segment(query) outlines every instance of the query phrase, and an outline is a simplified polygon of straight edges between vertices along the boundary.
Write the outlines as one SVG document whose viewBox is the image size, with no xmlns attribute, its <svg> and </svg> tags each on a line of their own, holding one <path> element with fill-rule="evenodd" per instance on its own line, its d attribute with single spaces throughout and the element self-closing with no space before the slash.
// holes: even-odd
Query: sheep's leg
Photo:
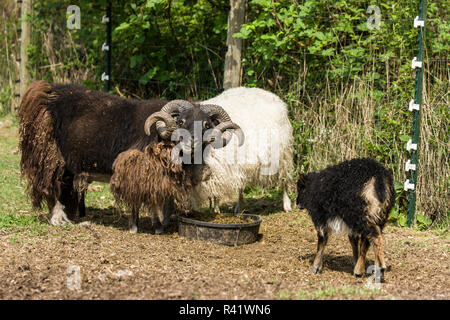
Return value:
<svg viewBox="0 0 450 320">
<path fill-rule="evenodd" d="M 51 196 L 47 196 L 46 199 L 47 205 L 51 214 L 50 223 L 55 226 L 64 226 L 68 224 L 73 224 L 64 210 L 67 205 L 71 206 L 73 198 L 71 195 L 71 187 L 70 187 L 72 183 L 69 176 L 65 176 L 60 183 L 59 195 L 56 198 Z"/>
<path fill-rule="evenodd" d="M 139 214 L 139 210 L 133 207 L 132 212 L 129 222 L 130 232 L 132 233 L 136 233 L 138 232 Z"/>
<path fill-rule="evenodd" d="M 59 201 L 54 202 L 56 201 L 53 200 L 54 205 L 50 206 L 49 204 L 51 215 L 50 221 L 52 225 L 57 226 L 64 226 L 68 224 L 72 224 L 72 221 L 69 219 L 64 211 L 65 206 L 60 203 Z"/>
<path fill-rule="evenodd" d="M 365 268 L 366 256 L 370 243 L 367 237 L 361 234 L 361 238 L 359 244 L 359 253 L 358 258 L 356 264 L 354 268 L 354 272 L 353 272 L 355 276 L 362 276 L 365 272 Z"/>
<path fill-rule="evenodd" d="M 159 228 L 159 219 L 157 214 L 156 209 L 155 207 L 152 207 L 150 211 L 150 216 L 153 228 L 156 229 L 158 226 Z"/>
<path fill-rule="evenodd" d="M 283 208 L 285 212 L 291 211 L 292 210 L 291 205 L 291 201 L 288 195 L 287 190 L 287 186 L 284 186 L 283 189 Z"/>
<path fill-rule="evenodd" d="M 162 221 L 161 222 L 162 225 L 165 231 L 165 228 L 169 225 L 171 213 L 170 211 L 163 211 L 164 216 Z"/>
<path fill-rule="evenodd" d="M 372 237 L 370 237 L 370 243 L 372 244 L 375 257 L 375 273 L 377 277 L 380 277 L 380 281 L 383 279 L 384 275 L 384 271 L 386 270 L 386 266 L 384 258 L 384 251 L 383 253 L 384 241 L 383 236 L 379 227 L 378 226 L 376 227 L 377 231 L 376 235 Z"/>
<path fill-rule="evenodd" d="M 359 253 L 359 242 L 360 238 L 359 235 L 349 235 L 348 237 L 352 247 L 353 257 L 353 268 L 356 264 L 358 259 Z"/>
<path fill-rule="evenodd" d="M 317 250 L 312 268 L 312 273 L 315 274 L 320 273 L 322 269 L 323 265 L 323 252 L 328 240 L 328 231 L 318 231 L 317 236 L 318 234 L 318 243 Z"/>
<path fill-rule="evenodd" d="M 217 197 L 214 197 L 214 213 L 219 214 L 220 214 L 220 212 L 219 201 Z"/>
<path fill-rule="evenodd" d="M 71 223 L 71 219 L 75 218 L 77 212 L 78 206 L 78 192 L 74 191 L 73 182 L 74 176 L 65 173 L 60 182 L 60 189 L 58 197 L 57 195 L 57 200 L 60 204 L 56 210 L 60 214 L 62 218 L 63 224 L 67 223 Z M 65 213 L 62 215 L 61 211 Z"/>
<path fill-rule="evenodd" d="M 168 224 L 168 220 L 170 219 L 166 219 L 166 216 L 164 212 L 160 206 L 155 206 L 154 208 L 156 216 L 158 217 L 158 224 L 155 229 L 155 234 L 159 235 L 164 233 L 165 226 Z"/>
<path fill-rule="evenodd" d="M 241 188 L 239 191 L 239 197 L 237 203 L 235 207 L 234 212 L 236 215 L 239 214 L 241 210 L 240 209 L 240 205 L 243 201 L 243 191 Z"/>
<path fill-rule="evenodd" d="M 85 192 L 80 192 L 82 193 L 79 193 L 78 205 L 78 209 L 79 217 L 84 217 L 86 216 L 85 199 Z"/>
</svg>

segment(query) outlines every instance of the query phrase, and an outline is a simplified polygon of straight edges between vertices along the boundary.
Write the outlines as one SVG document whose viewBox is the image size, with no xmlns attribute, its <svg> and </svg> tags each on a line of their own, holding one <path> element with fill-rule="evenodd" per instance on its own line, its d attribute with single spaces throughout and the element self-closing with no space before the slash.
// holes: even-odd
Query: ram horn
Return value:
<svg viewBox="0 0 450 320">
<path fill-rule="evenodd" d="M 245 136 L 242 130 L 237 124 L 232 122 L 233 121 L 227 121 L 221 123 L 215 127 L 215 128 L 223 133 L 223 137 L 225 135 L 224 132 L 228 129 L 234 129 L 233 133 L 238 137 L 239 145 L 240 146 L 242 146 L 245 140 Z M 224 137 L 225 141 L 226 141 L 225 145 L 228 143 L 231 138 L 232 137 Z"/>
<path fill-rule="evenodd" d="M 221 122 L 231 121 L 231 120 L 227 112 L 221 107 L 217 105 L 201 105 L 200 108 L 203 112 L 207 113 L 210 117 L 216 116 L 218 121 Z"/>
<path fill-rule="evenodd" d="M 160 137 L 166 140 L 170 138 L 172 133 L 177 129 L 177 125 L 174 119 L 171 114 L 183 112 L 182 111 L 193 107 L 192 104 L 187 101 L 181 100 L 174 100 L 165 104 L 160 111 L 155 113 L 148 117 L 145 123 L 144 128 L 146 134 L 150 136 L 150 129 L 152 125 L 156 122 L 156 128 Z"/>
<path fill-rule="evenodd" d="M 170 114 L 175 113 L 180 113 L 185 110 L 187 110 L 193 108 L 193 106 L 189 101 L 177 99 L 169 102 L 160 110 L 162 111 Z"/>
<path fill-rule="evenodd" d="M 223 133 L 228 129 L 234 129 L 234 132 L 237 136 L 239 140 L 239 146 L 243 145 L 245 138 L 244 134 L 242 130 L 236 123 L 232 122 L 230 117 L 226 111 L 221 107 L 217 105 L 201 105 L 201 110 L 207 113 L 211 118 L 216 116 L 219 123 L 215 128 L 216 129 Z M 225 142 L 223 146 L 227 144 L 232 137 L 224 138 Z"/>
</svg>

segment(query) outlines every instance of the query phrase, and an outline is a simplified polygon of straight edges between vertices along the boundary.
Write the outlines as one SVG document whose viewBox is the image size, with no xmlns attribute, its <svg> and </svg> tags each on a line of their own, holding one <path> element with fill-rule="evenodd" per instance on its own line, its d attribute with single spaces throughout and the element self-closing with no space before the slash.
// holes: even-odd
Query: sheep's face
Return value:
<svg viewBox="0 0 450 320">
<path fill-rule="evenodd" d="M 180 160 L 178 152 L 182 151 L 183 163 L 187 164 L 191 164 L 191 158 L 194 158 L 194 163 L 198 164 L 202 162 L 203 156 L 203 151 L 209 143 L 213 148 L 220 148 L 224 146 L 228 143 L 230 136 L 224 131 L 231 128 L 238 137 L 240 146 L 244 141 L 244 134 L 238 125 L 232 122 L 228 115 L 222 107 L 215 105 L 196 105 L 184 100 L 173 100 L 164 105 L 161 110 L 150 115 L 145 122 L 144 126 L 144 130 L 147 135 L 151 135 L 150 128 L 156 123 L 156 131 L 161 139 L 177 143 L 173 155 L 176 161 Z"/>
<path fill-rule="evenodd" d="M 182 135 L 183 150 L 188 151 L 194 152 L 194 150 L 202 150 L 206 143 L 203 140 L 203 138 L 205 131 L 215 126 L 215 124 L 209 115 L 203 111 L 199 108 L 190 108 L 192 109 L 184 110 L 178 114 L 180 115 L 174 115 L 178 128 L 184 131 L 186 133 Z"/>
<path fill-rule="evenodd" d="M 303 209 L 305 208 L 302 203 L 302 199 L 304 199 L 304 194 L 306 187 L 307 180 L 307 176 L 302 174 L 302 176 L 301 174 L 297 183 L 297 189 L 298 195 L 296 200 L 296 204 L 299 209 Z"/>
</svg>

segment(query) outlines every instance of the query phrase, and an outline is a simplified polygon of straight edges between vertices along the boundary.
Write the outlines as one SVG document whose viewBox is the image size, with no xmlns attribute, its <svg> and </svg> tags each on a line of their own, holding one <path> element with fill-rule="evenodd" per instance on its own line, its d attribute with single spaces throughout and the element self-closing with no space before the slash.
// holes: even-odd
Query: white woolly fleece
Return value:
<svg viewBox="0 0 450 320">
<path fill-rule="evenodd" d="M 221 106 L 229 115 L 232 121 L 239 125 L 244 132 L 245 140 L 242 146 L 238 148 L 238 140 L 234 134 L 227 147 L 212 150 L 204 162 L 210 166 L 212 172 L 210 179 L 199 184 L 193 191 L 193 207 L 197 208 L 209 198 L 216 197 L 223 201 L 236 201 L 238 192 L 246 186 L 277 187 L 286 187 L 292 177 L 293 165 L 293 144 L 292 127 L 288 117 L 287 106 L 276 94 L 257 88 L 250 88 L 240 87 L 226 90 L 218 96 L 204 102 L 200 104 L 213 104 Z"/>
</svg>

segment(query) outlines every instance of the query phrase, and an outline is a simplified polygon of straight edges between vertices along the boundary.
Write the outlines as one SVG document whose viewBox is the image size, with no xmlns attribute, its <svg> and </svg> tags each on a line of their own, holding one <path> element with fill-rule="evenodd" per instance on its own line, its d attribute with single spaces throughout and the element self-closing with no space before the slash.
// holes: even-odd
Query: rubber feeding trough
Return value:
<svg viewBox="0 0 450 320">
<path fill-rule="evenodd" d="M 260 235 L 258 233 L 262 219 L 259 215 L 245 214 L 237 216 L 233 214 L 221 214 L 214 216 L 206 214 L 195 213 L 188 217 L 184 216 L 179 216 L 179 224 L 178 229 L 179 235 L 191 239 L 207 241 L 230 246 L 236 246 L 253 243 L 259 239 Z"/>
</svg>

